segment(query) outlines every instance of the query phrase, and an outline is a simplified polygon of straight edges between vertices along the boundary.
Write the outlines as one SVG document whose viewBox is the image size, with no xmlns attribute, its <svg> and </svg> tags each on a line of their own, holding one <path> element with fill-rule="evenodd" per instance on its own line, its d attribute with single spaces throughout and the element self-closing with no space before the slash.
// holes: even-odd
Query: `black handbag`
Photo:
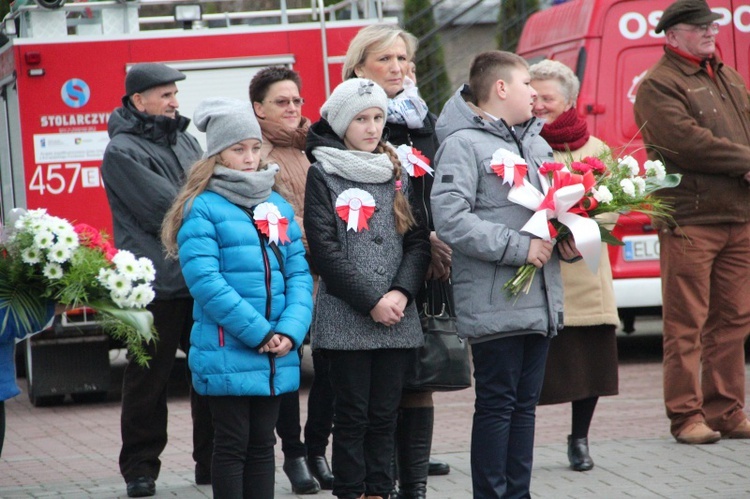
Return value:
<svg viewBox="0 0 750 499">
<path fill-rule="evenodd" d="M 415 350 L 415 358 L 407 371 L 404 389 L 410 391 L 451 391 L 464 389 L 471 386 L 471 378 L 468 342 L 457 335 L 456 319 L 453 309 L 451 287 L 450 281 L 446 282 L 434 280 L 426 283 L 420 313 L 424 338 L 424 346 Z"/>
</svg>

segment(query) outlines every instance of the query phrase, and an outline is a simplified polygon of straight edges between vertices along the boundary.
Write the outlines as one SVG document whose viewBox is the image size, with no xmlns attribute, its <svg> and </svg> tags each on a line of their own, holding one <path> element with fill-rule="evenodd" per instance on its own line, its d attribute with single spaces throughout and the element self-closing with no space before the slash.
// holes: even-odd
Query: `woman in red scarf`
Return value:
<svg viewBox="0 0 750 499">
<path fill-rule="evenodd" d="M 619 321 L 614 296 L 611 269 L 606 245 L 602 244 L 601 260 L 597 273 L 593 274 L 583 261 L 561 267 L 564 291 L 564 328 L 551 343 L 539 405 L 572 402 L 572 431 L 568 438 L 568 456 L 571 468 L 576 471 L 587 471 L 594 467 L 588 448 L 588 431 L 599 396 L 618 394 L 618 377 L 616 331 Z M 554 151 L 555 161 L 563 162 L 571 157 L 575 160 L 598 155 L 607 147 L 602 141 L 590 135 L 586 123 L 576 110 L 575 105 L 580 85 L 573 71 L 559 61 L 545 60 L 530 66 L 531 84 L 538 94 L 534 107 L 534 115 L 547 121 L 540 133 Z"/>
</svg>

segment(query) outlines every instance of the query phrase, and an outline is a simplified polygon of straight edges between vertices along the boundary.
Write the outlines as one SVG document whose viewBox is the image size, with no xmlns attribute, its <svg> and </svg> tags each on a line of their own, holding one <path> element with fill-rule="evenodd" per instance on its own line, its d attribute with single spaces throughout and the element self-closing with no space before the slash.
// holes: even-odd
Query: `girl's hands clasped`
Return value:
<svg viewBox="0 0 750 499">
<path fill-rule="evenodd" d="M 398 323 L 404 316 L 404 310 L 408 302 L 408 298 L 400 291 L 396 290 L 391 290 L 384 295 L 370 312 L 370 314 L 374 321 L 389 327 Z"/>
<path fill-rule="evenodd" d="M 276 354 L 277 357 L 281 357 L 287 354 L 292 349 L 293 345 L 292 341 L 286 336 L 277 333 L 264 345 L 257 351 L 260 353 L 266 353 L 270 352 Z"/>
</svg>

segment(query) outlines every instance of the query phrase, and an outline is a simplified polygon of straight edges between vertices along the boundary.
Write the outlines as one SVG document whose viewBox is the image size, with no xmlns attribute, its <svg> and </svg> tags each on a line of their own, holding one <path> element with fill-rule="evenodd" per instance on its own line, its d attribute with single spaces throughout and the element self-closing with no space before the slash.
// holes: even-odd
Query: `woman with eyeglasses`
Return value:
<svg viewBox="0 0 750 499">
<path fill-rule="evenodd" d="M 264 161 L 277 164 L 281 167 L 276 179 L 286 197 L 293 206 L 297 223 L 302 227 L 306 178 L 310 163 L 305 154 L 306 138 L 311 121 L 300 113 L 305 100 L 300 96 L 301 82 L 299 74 L 293 70 L 282 66 L 266 67 L 257 73 L 250 82 L 249 95 L 263 135 L 261 157 Z M 333 483 L 333 477 L 326 456 L 326 450 L 331 430 L 333 406 L 333 393 L 328 380 L 328 365 L 314 352 L 313 359 L 316 381 L 311 388 L 308 400 L 308 420 L 305 426 L 305 444 L 301 438 L 299 391 L 283 394 L 276 430 L 281 439 L 284 458 L 283 470 L 289 479 L 295 494 L 316 494 L 321 488 L 331 490 Z M 303 243 L 308 251 L 307 240 L 303 232 Z M 318 278 L 313 274 L 316 287 Z"/>
</svg>

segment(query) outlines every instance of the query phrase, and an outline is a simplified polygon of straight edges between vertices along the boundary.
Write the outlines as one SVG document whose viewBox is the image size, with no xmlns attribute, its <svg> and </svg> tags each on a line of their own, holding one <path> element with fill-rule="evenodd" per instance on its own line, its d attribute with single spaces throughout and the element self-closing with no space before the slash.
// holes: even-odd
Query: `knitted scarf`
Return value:
<svg viewBox="0 0 750 499">
<path fill-rule="evenodd" d="M 542 129 L 540 134 L 549 144 L 553 150 L 560 151 L 564 151 L 569 150 L 574 151 L 581 148 L 588 140 L 590 135 L 588 131 L 586 123 L 574 107 L 558 116 L 554 122 L 545 124 Z"/>
<path fill-rule="evenodd" d="M 363 183 L 384 183 L 390 181 L 393 177 L 393 164 L 386 153 L 370 153 L 361 151 L 345 150 L 329 147 L 315 147 L 313 154 L 326 173 L 332 174 L 354 182 Z"/>
<path fill-rule="evenodd" d="M 222 196 L 234 204 L 243 208 L 251 209 L 270 197 L 274 183 L 274 178 L 280 167 L 275 164 L 268 165 L 267 169 L 253 172 L 244 172 L 228 168 L 217 164 L 206 189 Z"/>
</svg>

